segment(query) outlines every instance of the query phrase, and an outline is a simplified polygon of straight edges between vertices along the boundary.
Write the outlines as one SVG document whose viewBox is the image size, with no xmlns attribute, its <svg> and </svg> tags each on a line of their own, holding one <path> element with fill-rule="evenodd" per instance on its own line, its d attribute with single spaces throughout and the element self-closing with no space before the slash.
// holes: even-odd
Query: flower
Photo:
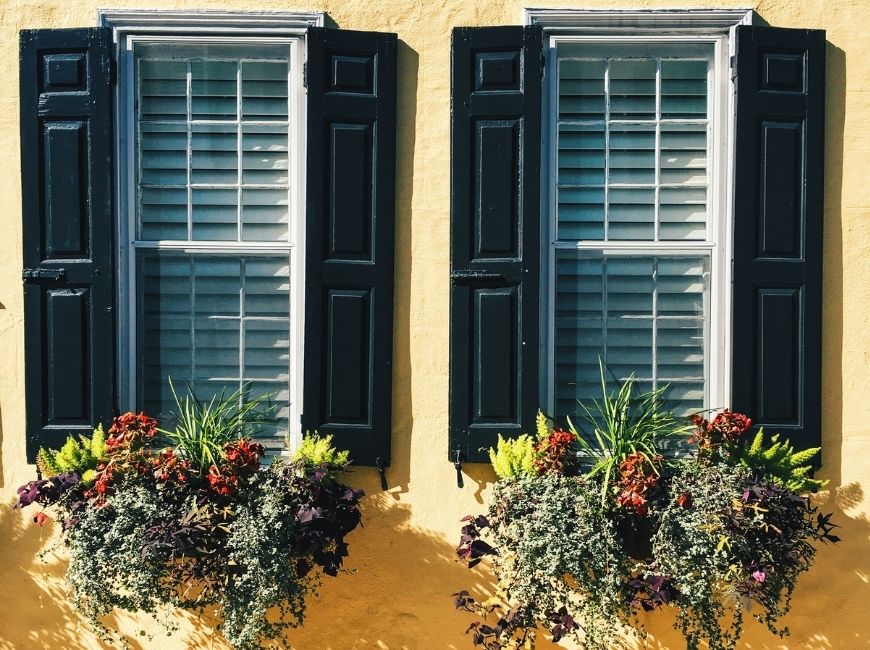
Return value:
<svg viewBox="0 0 870 650">
<path fill-rule="evenodd" d="M 40 526 L 44 526 L 50 519 L 44 512 L 38 512 L 33 518 L 34 523 Z"/>
<path fill-rule="evenodd" d="M 765 582 L 766 576 L 765 571 L 757 570 L 752 573 L 753 578 L 756 582 L 761 583 Z"/>
<path fill-rule="evenodd" d="M 677 504 L 681 507 L 687 509 L 691 507 L 693 502 L 691 494 L 688 492 L 683 492 L 677 499 Z"/>
</svg>

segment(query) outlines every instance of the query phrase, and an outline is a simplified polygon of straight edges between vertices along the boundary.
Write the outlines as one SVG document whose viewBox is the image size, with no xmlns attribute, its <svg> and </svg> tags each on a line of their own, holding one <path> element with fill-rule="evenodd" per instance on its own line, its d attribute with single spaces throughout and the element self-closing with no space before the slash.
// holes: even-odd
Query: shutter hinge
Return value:
<svg viewBox="0 0 870 650">
<path fill-rule="evenodd" d="M 540 74 L 543 79 L 546 75 L 546 57 L 543 51 L 540 55 Z"/>
<path fill-rule="evenodd" d="M 731 73 L 731 80 L 734 81 L 737 77 L 737 71 L 738 59 L 736 54 L 730 56 L 729 60 Z"/>
<path fill-rule="evenodd" d="M 308 69 L 307 62 L 308 61 L 304 62 L 302 67 L 303 79 L 303 87 L 307 88 L 308 86 Z"/>
<path fill-rule="evenodd" d="M 110 85 L 114 86 L 117 85 L 118 79 L 118 69 L 117 60 L 114 58 L 110 58 L 109 73 L 110 80 Z"/>
</svg>

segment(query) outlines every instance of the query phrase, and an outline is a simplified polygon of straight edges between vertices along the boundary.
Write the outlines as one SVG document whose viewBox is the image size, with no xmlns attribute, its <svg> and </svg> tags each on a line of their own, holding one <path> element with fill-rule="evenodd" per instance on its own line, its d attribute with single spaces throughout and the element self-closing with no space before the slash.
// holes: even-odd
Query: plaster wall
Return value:
<svg viewBox="0 0 870 650">
<path fill-rule="evenodd" d="M 485 466 L 466 466 L 465 489 L 457 489 L 454 468 L 446 461 L 448 396 L 450 37 L 452 27 L 522 23 L 522 0 L 298 0 L 290 6 L 286 0 L 125 0 L 119 7 L 245 10 L 323 10 L 341 28 L 398 32 L 399 40 L 396 279 L 394 361 L 393 464 L 388 473 L 390 489 L 382 493 L 375 470 L 355 469 L 349 482 L 365 490 L 365 528 L 352 534 L 349 567 L 359 572 L 325 582 L 320 597 L 312 602 L 305 627 L 290 634 L 288 644 L 301 649 L 388 649 L 471 648 L 470 638 L 462 634 L 471 620 L 453 611 L 450 594 L 457 589 L 492 586 L 486 571 L 469 571 L 453 559 L 460 517 L 480 511 L 492 474 Z M 770 25 L 828 30 L 824 278 L 823 391 L 823 477 L 831 480 L 824 507 L 834 510 L 844 542 L 821 550 L 815 568 L 802 579 L 790 617 L 791 637 L 781 640 L 750 622 L 741 649 L 870 649 L 870 495 L 870 402 L 870 183 L 865 179 L 870 165 L 870 6 L 868 0 L 762 0 L 753 6 Z M 41 532 L 20 513 L 9 508 L 16 486 L 32 478 L 35 469 L 25 463 L 23 382 L 24 368 L 18 114 L 18 29 L 96 25 L 97 2 L 93 0 L 0 0 L 0 69 L 5 71 L 0 90 L 0 242 L 0 531 L 0 650 L 103 647 L 76 621 L 62 584 L 63 561 L 50 556 L 46 565 L 35 559 Z M 134 648 L 224 648 L 208 631 L 207 621 L 191 620 L 174 636 L 132 641 Z M 557 6 L 632 8 L 747 6 L 741 3 L 685 0 L 676 5 L 666 0 L 558 0 Z M 682 644 L 664 615 L 651 616 L 649 648 L 679 648 Z M 148 626 L 144 618 L 124 617 L 120 622 L 131 635 Z"/>
</svg>

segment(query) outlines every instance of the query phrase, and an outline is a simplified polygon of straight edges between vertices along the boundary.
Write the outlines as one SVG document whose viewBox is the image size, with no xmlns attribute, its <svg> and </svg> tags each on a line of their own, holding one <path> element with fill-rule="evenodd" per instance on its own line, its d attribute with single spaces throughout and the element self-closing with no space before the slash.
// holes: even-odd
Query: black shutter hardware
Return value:
<svg viewBox="0 0 870 650">
<path fill-rule="evenodd" d="M 821 446 L 821 301 L 824 144 L 825 31 L 742 26 L 737 29 L 737 76 L 736 163 L 734 216 L 732 408 L 752 415 L 755 429 L 763 425 L 768 433 L 782 433 L 799 449 Z"/>
<path fill-rule="evenodd" d="M 307 36 L 308 57 L 306 67 L 308 94 L 304 387 L 302 429 L 334 434 L 336 446 L 349 450 L 354 465 L 376 466 L 386 487 L 385 469 L 390 460 L 394 259 L 396 102 L 397 84 L 397 35 L 310 27 Z"/>
<path fill-rule="evenodd" d="M 20 101 L 24 279 L 26 439 L 27 459 L 32 462 L 41 446 L 58 448 L 70 434 L 90 432 L 96 423 L 110 421 L 115 403 L 115 337 L 113 248 L 111 34 L 108 28 L 23 30 L 20 34 Z"/>
</svg>

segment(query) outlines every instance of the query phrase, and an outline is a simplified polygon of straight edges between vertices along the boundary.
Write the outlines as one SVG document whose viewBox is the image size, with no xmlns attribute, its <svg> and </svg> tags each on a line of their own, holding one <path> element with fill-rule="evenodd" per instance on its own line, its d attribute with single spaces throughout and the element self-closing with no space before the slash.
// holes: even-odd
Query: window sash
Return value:
<svg viewBox="0 0 870 650">
<path fill-rule="evenodd" d="M 731 162 L 730 157 L 732 132 L 730 115 L 733 98 L 728 71 L 729 36 L 721 33 L 712 34 L 660 36 L 644 35 L 605 36 L 560 34 L 553 30 L 545 47 L 548 88 L 544 95 L 544 113 L 548 120 L 543 146 L 543 159 L 548 161 L 542 171 L 545 186 L 551 189 L 543 199 L 542 211 L 550 217 L 542 221 L 542 240 L 548 254 L 543 256 L 542 267 L 547 303 L 541 314 L 542 346 L 541 380 L 542 404 L 554 414 L 556 402 L 555 371 L 555 319 L 556 255 L 565 250 L 596 251 L 603 255 L 709 255 L 711 281 L 709 285 L 705 393 L 704 404 L 711 408 L 728 405 L 730 381 L 730 329 L 728 325 L 730 310 L 730 223 L 726 216 L 730 211 Z M 600 52 L 612 46 L 642 49 L 646 45 L 656 48 L 672 43 L 689 44 L 712 47 L 710 95 L 708 118 L 711 124 L 708 160 L 708 227 L 704 240 L 619 241 L 561 240 L 557 237 L 558 211 L 557 181 L 558 177 L 558 47 L 568 43 L 582 43 Z"/>
</svg>

